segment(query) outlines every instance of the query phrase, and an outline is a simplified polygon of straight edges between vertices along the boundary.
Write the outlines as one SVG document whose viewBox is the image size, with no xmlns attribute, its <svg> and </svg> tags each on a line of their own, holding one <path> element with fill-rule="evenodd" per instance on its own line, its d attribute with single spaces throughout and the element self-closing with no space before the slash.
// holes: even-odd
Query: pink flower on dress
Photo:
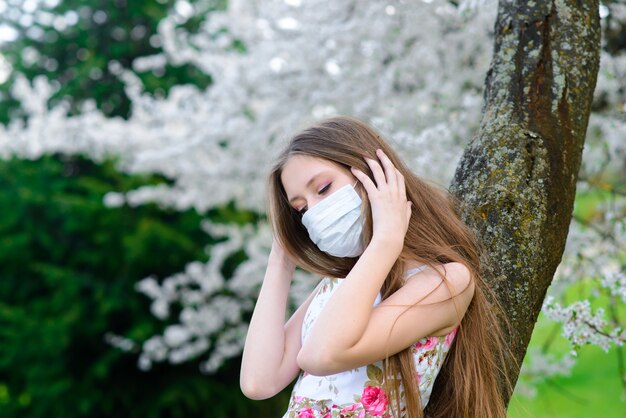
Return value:
<svg viewBox="0 0 626 418">
<path fill-rule="evenodd" d="M 449 348 L 451 346 L 457 332 L 459 328 L 459 326 L 458 325 L 455 329 L 446 335 L 444 345 L 445 348 Z"/>
<path fill-rule="evenodd" d="M 425 351 L 429 351 L 433 349 L 437 344 L 439 341 L 438 337 L 434 336 L 433 336 L 426 338 L 426 341 L 421 341 L 423 340 L 418 341 L 415 345 L 416 349 L 420 350 L 422 349 Z"/>
<path fill-rule="evenodd" d="M 301 410 L 298 412 L 298 418 L 315 418 L 313 410 L 310 408 L 306 408 Z"/>
<path fill-rule="evenodd" d="M 340 412 L 349 412 L 354 411 L 359 404 L 357 402 L 356 404 L 352 404 L 346 407 L 342 408 Z"/>
<path fill-rule="evenodd" d="M 343 418 L 348 417 L 352 417 L 355 415 L 350 413 L 355 411 L 358 408 L 362 406 L 361 403 L 355 403 L 341 409 L 340 412 L 340 417 Z M 358 414 L 357 418 L 364 418 L 365 412 L 362 408 Z"/>
<path fill-rule="evenodd" d="M 388 401 L 387 395 L 382 389 L 377 387 L 367 386 L 363 391 L 361 397 L 361 401 L 366 411 L 370 413 L 373 416 L 381 416 L 385 413 Z"/>
</svg>

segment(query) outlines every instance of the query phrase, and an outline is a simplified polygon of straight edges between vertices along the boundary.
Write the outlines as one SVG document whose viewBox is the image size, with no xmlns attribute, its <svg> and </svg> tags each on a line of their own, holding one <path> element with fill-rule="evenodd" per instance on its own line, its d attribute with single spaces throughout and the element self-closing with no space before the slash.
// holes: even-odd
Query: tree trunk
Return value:
<svg viewBox="0 0 626 418">
<path fill-rule="evenodd" d="M 509 343 L 517 360 L 521 364 L 548 287 L 562 256 L 572 213 L 577 179 L 599 64 L 600 30 L 598 1 L 555 0 L 551 1 L 500 0 L 495 29 L 495 49 L 491 66 L 487 74 L 483 114 L 479 132 L 466 149 L 454 176 L 450 189 L 461 202 L 464 220 L 477 231 L 488 255 L 482 268 L 489 285 L 493 287 L 513 328 Z M 511 381 L 516 383 L 520 367 L 510 364 L 507 372 Z M 506 393 L 507 403 L 512 393 Z"/>
</svg>

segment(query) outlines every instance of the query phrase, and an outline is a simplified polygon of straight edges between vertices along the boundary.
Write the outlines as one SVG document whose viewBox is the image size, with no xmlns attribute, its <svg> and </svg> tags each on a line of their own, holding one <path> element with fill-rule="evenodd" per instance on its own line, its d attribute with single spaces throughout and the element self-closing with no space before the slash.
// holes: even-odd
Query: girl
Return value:
<svg viewBox="0 0 626 418">
<path fill-rule="evenodd" d="M 269 174 L 269 214 L 275 237 L 261 291 L 251 320 L 243 354 L 240 382 L 243 393 L 251 399 L 266 399 L 278 393 L 298 376 L 285 417 L 506 417 L 500 383 L 503 358 L 502 332 L 485 295 L 491 294 L 480 276 L 477 242 L 468 227 L 459 219 L 450 195 L 430 185 L 412 173 L 375 130 L 356 118 L 343 116 L 320 121 L 294 136 Z M 324 277 L 306 301 L 284 322 L 289 286 L 296 265 Z"/>
</svg>

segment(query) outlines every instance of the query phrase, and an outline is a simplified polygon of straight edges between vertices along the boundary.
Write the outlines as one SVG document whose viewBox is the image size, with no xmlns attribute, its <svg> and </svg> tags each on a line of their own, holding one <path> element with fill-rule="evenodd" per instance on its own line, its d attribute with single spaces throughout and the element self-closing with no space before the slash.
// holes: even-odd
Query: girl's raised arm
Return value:
<svg viewBox="0 0 626 418">
<path fill-rule="evenodd" d="M 286 387 L 301 372 L 296 360 L 301 347 L 301 327 L 305 313 L 317 289 L 317 287 L 285 324 L 285 317 L 287 300 L 295 265 L 287 256 L 281 246 L 275 241 L 272 246 L 267 268 L 261 289 L 250 323 L 244 347 L 240 377 L 240 387 L 246 397 L 257 400 L 270 398 Z"/>
</svg>

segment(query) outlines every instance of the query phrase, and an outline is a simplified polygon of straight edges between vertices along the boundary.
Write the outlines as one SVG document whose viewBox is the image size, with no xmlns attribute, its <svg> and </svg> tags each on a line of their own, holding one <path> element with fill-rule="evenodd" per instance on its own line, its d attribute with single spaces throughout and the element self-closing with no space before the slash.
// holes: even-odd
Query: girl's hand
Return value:
<svg viewBox="0 0 626 418">
<path fill-rule="evenodd" d="M 372 240 L 381 240 L 385 242 L 398 244 L 400 249 L 403 245 L 411 214 L 411 202 L 407 201 L 404 178 L 400 172 L 395 167 L 389 158 L 379 148 L 376 152 L 379 159 L 382 163 L 382 167 L 377 161 L 365 158 L 374 176 L 376 184 L 363 172 L 353 167 L 351 169 L 352 173 L 362 184 L 367 192 L 372 210 L 373 234 Z"/>
<path fill-rule="evenodd" d="M 269 262 L 275 262 L 286 269 L 291 271 L 295 270 L 296 265 L 295 264 L 288 255 L 287 253 L 277 239 L 273 239 L 272 246 L 269 258 Z"/>
</svg>

